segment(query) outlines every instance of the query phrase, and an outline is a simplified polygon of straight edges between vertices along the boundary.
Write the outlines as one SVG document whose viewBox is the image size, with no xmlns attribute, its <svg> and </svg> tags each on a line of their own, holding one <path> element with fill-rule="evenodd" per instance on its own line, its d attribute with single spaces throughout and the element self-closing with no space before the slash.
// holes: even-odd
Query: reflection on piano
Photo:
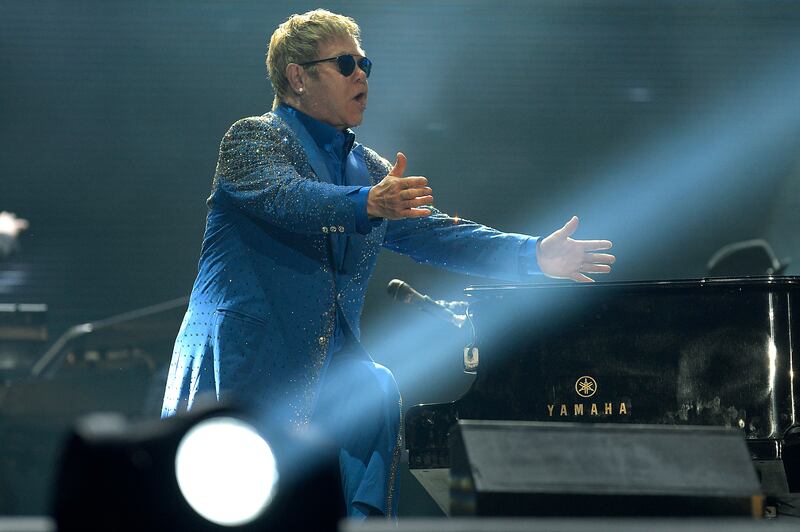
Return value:
<svg viewBox="0 0 800 532">
<path fill-rule="evenodd" d="M 452 403 L 417 405 L 407 412 L 405 430 L 410 469 L 444 509 L 449 463 L 447 435 L 457 419 L 512 420 L 695 425 L 712 425 L 741 428 L 768 496 L 800 491 L 800 431 L 796 411 L 800 395 L 795 386 L 797 340 L 800 336 L 800 277 L 762 277 L 653 282 L 476 286 L 467 288 L 472 339 L 464 351 L 464 370 L 476 373 L 475 381 L 464 395 Z"/>
</svg>

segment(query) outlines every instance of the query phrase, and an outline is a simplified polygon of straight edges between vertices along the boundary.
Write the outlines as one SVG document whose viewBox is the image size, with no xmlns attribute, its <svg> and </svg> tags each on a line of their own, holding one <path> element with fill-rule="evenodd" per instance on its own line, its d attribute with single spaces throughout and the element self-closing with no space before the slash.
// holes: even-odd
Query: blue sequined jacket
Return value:
<svg viewBox="0 0 800 532">
<path fill-rule="evenodd" d="M 382 246 L 420 261 L 456 271 L 513 281 L 521 280 L 526 274 L 520 271 L 519 252 L 530 236 L 501 232 L 466 220 L 456 220 L 434 209 L 429 217 L 382 222 L 365 235 L 357 232 L 354 203 L 345 196 L 361 186 L 375 185 L 390 171 L 391 164 L 368 148 L 356 143 L 347 159 L 347 181 L 351 186 L 332 185 L 321 151 L 296 117 L 279 109 L 261 116 L 241 119 L 223 137 L 212 190 L 198 274 L 170 367 L 162 415 L 170 415 L 192 403 L 198 394 L 213 393 L 217 399 L 232 399 L 270 408 L 282 403 L 290 409 L 274 416 L 300 424 L 308 421 L 320 376 L 326 364 L 338 305 L 353 338 L 360 338 L 360 316 L 369 279 Z M 330 234 L 347 235 L 346 250 L 340 262 L 335 264 L 329 245 Z"/>
</svg>

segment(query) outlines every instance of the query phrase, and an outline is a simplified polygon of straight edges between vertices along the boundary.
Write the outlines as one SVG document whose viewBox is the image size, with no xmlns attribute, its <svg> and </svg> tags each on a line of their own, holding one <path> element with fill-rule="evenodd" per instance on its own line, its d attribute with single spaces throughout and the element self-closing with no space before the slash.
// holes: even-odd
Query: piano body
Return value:
<svg viewBox="0 0 800 532">
<path fill-rule="evenodd" d="M 458 419 L 510 420 L 727 426 L 742 429 L 767 496 L 800 491 L 800 429 L 796 411 L 800 397 L 796 384 L 800 330 L 800 277 L 766 277 L 691 280 L 660 282 L 627 282 L 478 286 L 465 289 L 469 304 L 469 341 L 464 350 L 464 369 L 477 375 L 469 391 L 452 403 L 417 405 L 406 414 L 405 433 L 410 469 L 441 507 L 447 512 L 449 458 L 447 434 Z"/>
</svg>

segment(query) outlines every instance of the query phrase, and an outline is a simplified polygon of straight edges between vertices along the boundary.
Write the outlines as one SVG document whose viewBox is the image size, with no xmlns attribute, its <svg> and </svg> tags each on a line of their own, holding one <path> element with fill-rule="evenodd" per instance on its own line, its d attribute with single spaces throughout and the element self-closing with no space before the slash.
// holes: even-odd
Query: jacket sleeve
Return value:
<svg viewBox="0 0 800 532">
<path fill-rule="evenodd" d="M 389 249 L 409 256 L 419 263 L 435 265 L 452 271 L 502 280 L 517 282 L 529 279 L 536 268 L 532 269 L 522 263 L 521 256 L 527 242 L 535 238 L 528 235 L 504 232 L 467 220 L 451 217 L 429 206 L 433 212 L 430 216 L 419 218 L 411 218 L 388 222 L 383 246 Z"/>
<path fill-rule="evenodd" d="M 356 232 L 355 204 L 347 196 L 361 187 L 340 186 L 318 181 L 296 136 L 274 116 L 243 118 L 234 123 L 222 139 L 209 205 L 232 207 L 292 232 L 310 234 L 325 233 L 332 227 L 341 232 Z"/>
<path fill-rule="evenodd" d="M 383 246 L 388 249 L 408 256 L 420 263 L 433 265 L 457 272 L 515 282 L 527 280 L 539 273 L 534 256 L 530 257 L 529 252 L 536 238 L 523 234 L 502 232 L 472 221 L 452 217 L 428 205 L 432 212 L 431 216 L 388 221 Z M 392 166 L 373 151 L 367 150 L 367 165 L 373 175 L 384 175 Z"/>
</svg>

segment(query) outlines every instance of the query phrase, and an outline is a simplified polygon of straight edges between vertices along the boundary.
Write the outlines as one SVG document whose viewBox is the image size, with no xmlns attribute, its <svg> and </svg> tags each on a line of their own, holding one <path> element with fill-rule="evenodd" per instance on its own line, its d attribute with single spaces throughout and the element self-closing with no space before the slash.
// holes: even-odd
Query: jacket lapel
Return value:
<svg viewBox="0 0 800 532">
<path fill-rule="evenodd" d="M 346 177 L 348 185 L 365 186 L 371 186 L 372 182 L 364 159 L 363 148 L 359 143 L 355 145 L 348 156 L 346 164 Z"/>
<path fill-rule="evenodd" d="M 332 179 L 328 171 L 324 161 L 323 154 L 311 136 L 303 125 L 291 112 L 287 112 L 283 107 L 279 107 L 274 113 L 286 122 L 289 127 L 296 135 L 307 156 L 309 163 L 317 177 L 321 181 L 332 183 Z"/>
<path fill-rule="evenodd" d="M 363 158 L 360 153 L 356 153 L 356 145 L 350 152 L 345 162 L 345 181 L 347 185 L 366 186 L 370 185 L 369 175 Z M 353 246 L 353 240 L 350 235 L 346 235 L 343 239 L 339 267 L 341 270 L 349 262 L 354 262 L 356 257 L 352 256 L 362 249 L 360 246 Z M 346 271 L 350 271 L 349 267 Z"/>
</svg>

